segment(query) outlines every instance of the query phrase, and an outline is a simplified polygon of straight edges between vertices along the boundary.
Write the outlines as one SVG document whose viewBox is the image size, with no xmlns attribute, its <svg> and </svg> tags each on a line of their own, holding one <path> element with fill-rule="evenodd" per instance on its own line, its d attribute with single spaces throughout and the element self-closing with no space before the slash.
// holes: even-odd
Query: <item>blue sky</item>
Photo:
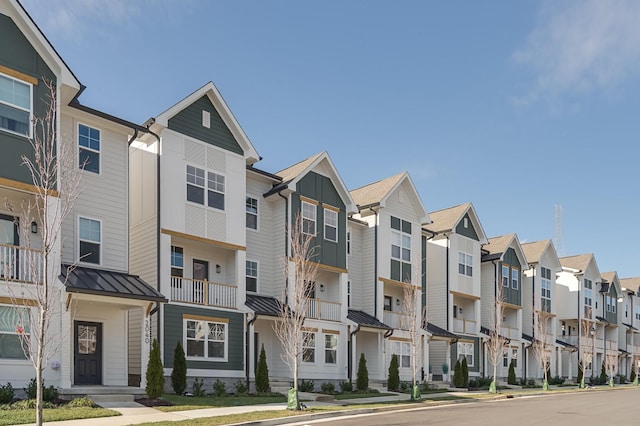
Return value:
<svg viewBox="0 0 640 426">
<path fill-rule="evenodd" d="M 564 255 L 594 253 L 601 272 L 616 270 L 621 277 L 640 276 L 640 210 L 638 169 L 640 125 L 640 2 L 632 0 L 584 1 L 419 1 L 171 0 L 21 0 L 24 6 L 87 89 L 80 99 L 84 104 L 137 123 L 158 114 L 206 83 L 213 80 L 263 159 L 256 166 L 273 173 L 320 151 L 327 151 L 350 190 L 408 170 L 428 212 L 472 201 L 489 237 L 516 232 L 522 243 L 554 237 L 555 205 L 562 205 Z"/>
</svg>

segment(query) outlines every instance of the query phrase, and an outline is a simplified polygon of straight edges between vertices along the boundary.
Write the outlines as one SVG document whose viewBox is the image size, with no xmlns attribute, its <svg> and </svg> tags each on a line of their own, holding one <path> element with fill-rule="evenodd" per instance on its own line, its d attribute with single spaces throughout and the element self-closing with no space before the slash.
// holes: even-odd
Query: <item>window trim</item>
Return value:
<svg viewBox="0 0 640 426">
<path fill-rule="evenodd" d="M 519 290 L 520 272 L 521 271 L 517 268 L 511 267 L 511 288 L 514 290 Z"/>
<path fill-rule="evenodd" d="M 316 364 L 316 332 L 310 331 L 303 331 L 301 346 L 302 346 L 302 363 L 307 364 Z M 311 361 L 305 360 L 305 351 L 311 351 L 313 354 L 313 360 Z M 312 340 L 313 346 L 309 345 L 308 346 L 309 340 Z M 311 336 L 310 339 L 305 336 Z"/>
<path fill-rule="evenodd" d="M 103 224 L 101 219 L 91 217 L 82 215 L 77 215 L 77 236 L 76 240 L 77 246 L 76 251 L 76 255 L 79 263 L 87 265 L 100 266 L 103 264 L 104 243 L 103 234 Z M 87 262 L 82 260 L 80 250 L 80 244 L 81 240 L 80 235 L 80 223 L 82 219 L 98 222 L 99 226 L 100 236 L 100 241 L 98 242 L 100 250 L 99 257 L 99 263 Z M 95 241 L 83 240 L 90 243 L 96 243 Z"/>
<path fill-rule="evenodd" d="M 463 341 L 458 341 L 457 352 L 458 358 L 459 360 L 461 355 L 465 357 L 471 356 L 471 361 L 470 363 L 467 358 L 467 364 L 470 368 L 475 366 L 475 345 L 473 342 Z M 471 348 L 471 353 L 468 353 L 467 350 L 461 351 L 461 345 L 465 348 Z"/>
<path fill-rule="evenodd" d="M 28 112 L 23 108 L 17 105 L 0 100 L 0 104 L 1 103 L 15 109 L 22 111 L 26 111 L 29 115 L 28 124 L 28 134 L 23 134 L 6 128 L 0 127 L 0 131 L 6 132 L 15 135 L 25 138 L 31 139 L 33 136 L 33 125 L 32 120 L 34 116 L 34 83 L 18 78 L 15 76 L 0 71 L 0 75 L 9 79 L 13 81 L 16 81 L 29 87 L 29 100 L 30 104 Z"/>
<path fill-rule="evenodd" d="M 171 245 L 170 250 L 170 266 L 171 270 L 175 269 L 177 270 L 178 269 L 182 270 L 182 275 L 179 277 L 184 277 L 184 262 L 185 258 L 184 253 L 184 247 L 179 246 L 175 245 Z M 174 248 L 182 250 L 182 266 L 175 266 L 173 261 L 174 259 Z M 170 276 L 175 276 L 172 272 Z"/>
<path fill-rule="evenodd" d="M 317 236 L 317 205 L 307 201 L 301 200 L 300 210 L 302 218 L 300 226 L 303 228 L 301 230 L 304 235 L 309 235 L 314 237 Z M 305 222 L 313 223 L 313 233 L 305 231 Z M 308 210 L 308 212 L 313 211 L 313 218 L 305 216 L 305 206 L 309 206 L 313 208 Z M 307 231 L 309 228 L 307 225 Z"/>
<path fill-rule="evenodd" d="M 326 333 L 324 335 L 324 365 L 337 366 L 338 362 L 338 339 L 336 334 Z M 333 349 L 327 346 L 327 338 L 333 338 L 335 341 L 335 345 Z M 327 352 L 334 352 L 334 358 L 335 362 L 327 362 Z"/>
<path fill-rule="evenodd" d="M 185 358 L 188 360 L 214 362 L 228 362 L 229 338 L 229 326 L 228 322 L 217 320 L 213 318 L 207 319 L 203 318 L 199 319 L 187 317 L 183 317 L 183 326 L 182 330 L 183 336 L 183 346 L 185 349 Z M 205 356 L 201 357 L 187 355 L 188 353 L 188 343 L 189 339 L 187 336 L 187 325 L 189 321 L 196 322 L 201 322 L 205 323 L 207 330 L 204 341 L 204 354 L 208 356 L 208 336 L 209 324 L 219 324 L 224 326 L 224 355 L 222 358 Z"/>
<path fill-rule="evenodd" d="M 260 211 L 259 198 L 252 195 L 247 194 L 245 200 L 245 225 L 246 229 L 256 232 L 260 231 L 259 230 L 259 213 Z M 249 227 L 246 220 L 247 215 L 255 216 L 255 228 Z M 249 200 L 255 200 L 255 213 L 249 211 L 248 206 Z"/>
<path fill-rule="evenodd" d="M 332 242 L 337 243 L 339 239 L 338 230 L 339 220 L 339 216 L 338 212 L 331 208 L 323 207 L 323 220 L 324 224 L 323 233 L 324 240 Z M 335 239 L 331 239 L 327 237 L 327 228 L 331 228 L 335 229 Z M 335 225 L 328 223 L 328 217 L 335 217 Z"/>
<path fill-rule="evenodd" d="M 21 341 L 22 337 L 18 334 L 17 326 L 11 331 L 0 331 L 0 335 L 16 336 L 20 344 L 20 351 L 23 356 L 21 357 L 0 357 L 0 362 L 28 362 L 28 357 L 23 353 Z M 25 316 L 27 324 L 26 327 L 23 325 L 24 335 L 28 336 L 29 340 L 31 340 L 31 316 L 30 306 L 21 307 L 10 304 L 4 303 L 0 303 L 0 306 L 4 307 L 9 308 L 15 311 L 22 309 L 25 311 Z M 21 315 L 18 313 L 13 314 L 19 317 Z"/>
<path fill-rule="evenodd" d="M 184 184 L 184 199 L 186 203 L 218 211 L 225 212 L 227 211 L 227 176 L 223 173 L 190 163 L 185 163 L 184 175 L 185 179 Z M 188 199 L 188 186 L 190 185 L 203 190 L 203 202 L 192 201 Z M 211 188 L 209 184 L 209 175 L 211 174 L 222 177 L 224 180 L 224 188 L 222 192 L 217 189 Z M 203 185 L 193 182 L 189 182 L 188 177 L 189 176 L 188 171 L 189 167 L 203 172 Z M 223 209 L 209 205 L 209 193 L 212 192 L 222 194 L 223 198 Z"/>
<path fill-rule="evenodd" d="M 468 254 L 462 251 L 458 251 L 458 274 L 464 276 L 473 277 L 473 255 Z M 464 273 L 459 270 L 462 265 Z M 463 263 L 459 262 L 463 259 Z"/>
<path fill-rule="evenodd" d="M 259 273 L 260 267 L 259 262 L 258 260 L 248 259 L 249 258 L 245 259 L 245 291 L 249 291 L 253 293 L 259 293 Z M 255 288 L 256 287 L 255 291 L 251 291 L 247 289 L 246 281 L 248 277 L 255 278 L 256 284 Z M 256 273 L 255 277 L 253 276 L 248 275 L 247 271 L 248 267 L 247 263 L 248 263 L 251 262 L 255 264 L 255 269 Z"/>
<path fill-rule="evenodd" d="M 391 356 L 397 355 L 398 359 L 398 364 L 399 368 L 408 369 L 406 368 L 411 368 L 412 356 L 411 350 L 411 346 L 410 342 L 397 340 L 393 342 L 391 350 Z M 408 358 L 408 366 L 403 366 L 403 360 L 404 356 Z M 404 349 L 408 352 L 405 355 Z"/>
<path fill-rule="evenodd" d="M 102 175 L 102 156 L 103 158 L 102 151 L 103 142 L 102 133 L 102 129 L 96 127 L 85 123 L 78 120 L 76 128 L 77 132 L 77 139 L 76 143 L 78 163 L 77 165 L 80 170 L 85 173 L 90 173 L 93 175 Z M 99 136 L 99 140 L 98 140 L 100 147 L 98 150 L 80 145 L 80 126 L 84 126 L 90 130 L 92 129 L 98 131 Z M 85 167 L 80 167 L 79 161 L 80 157 L 80 150 L 86 150 L 98 154 L 98 171 L 87 170 Z"/>
</svg>

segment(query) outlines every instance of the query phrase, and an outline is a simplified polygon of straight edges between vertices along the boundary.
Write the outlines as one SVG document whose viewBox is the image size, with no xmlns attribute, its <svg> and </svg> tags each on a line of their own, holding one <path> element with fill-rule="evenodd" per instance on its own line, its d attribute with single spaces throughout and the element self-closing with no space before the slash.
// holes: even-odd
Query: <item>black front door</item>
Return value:
<svg viewBox="0 0 640 426">
<path fill-rule="evenodd" d="M 74 384 L 78 385 L 83 384 L 94 384 L 98 385 L 102 384 L 102 323 L 75 321 L 74 344 Z"/>
<path fill-rule="evenodd" d="M 19 251 L 14 248 L 19 245 L 18 225 L 14 217 L 0 214 L 0 277 L 4 278 L 19 279 L 17 267 Z"/>
</svg>

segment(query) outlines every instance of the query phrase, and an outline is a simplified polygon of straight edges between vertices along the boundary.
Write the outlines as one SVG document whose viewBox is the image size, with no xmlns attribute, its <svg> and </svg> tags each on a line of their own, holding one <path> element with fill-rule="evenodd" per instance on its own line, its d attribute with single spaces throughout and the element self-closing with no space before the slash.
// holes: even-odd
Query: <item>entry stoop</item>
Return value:
<svg viewBox="0 0 640 426">
<path fill-rule="evenodd" d="M 66 400 L 71 400 L 75 398 L 84 397 L 88 397 L 98 405 L 107 408 L 118 407 L 130 407 L 141 406 L 135 402 L 135 398 L 142 398 L 146 396 L 145 389 L 136 387 L 118 386 L 73 386 L 73 387 L 59 390 L 59 397 Z"/>
</svg>

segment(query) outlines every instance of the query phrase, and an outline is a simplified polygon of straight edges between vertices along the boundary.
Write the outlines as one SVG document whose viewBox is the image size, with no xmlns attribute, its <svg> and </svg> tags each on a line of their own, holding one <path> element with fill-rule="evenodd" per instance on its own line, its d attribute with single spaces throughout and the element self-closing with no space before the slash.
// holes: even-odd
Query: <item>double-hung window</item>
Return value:
<svg viewBox="0 0 640 426">
<path fill-rule="evenodd" d="M 302 232 L 305 234 L 315 236 L 316 234 L 316 230 L 317 212 L 316 205 L 305 201 L 301 201 L 302 221 Z"/>
<path fill-rule="evenodd" d="M 28 83 L 18 80 L 0 73 L 0 129 L 1 129 L 27 137 L 31 137 L 32 91 L 32 85 Z"/>
<path fill-rule="evenodd" d="M 593 285 L 592 284 L 592 280 L 584 278 L 584 314 L 585 318 L 591 318 L 592 314 L 592 289 Z"/>
<path fill-rule="evenodd" d="M 517 368 L 518 348 L 511 348 L 511 350 L 508 350 L 504 352 L 503 357 L 503 367 L 509 367 L 509 363 L 513 360 L 514 368 Z"/>
<path fill-rule="evenodd" d="M 472 276 L 473 272 L 473 256 L 459 251 L 458 256 L 459 254 L 458 270 L 459 274 L 468 276 Z"/>
<path fill-rule="evenodd" d="M 399 367 L 406 368 L 411 367 L 411 350 L 409 342 L 394 341 L 392 349 L 392 354 L 395 354 L 398 358 L 399 363 Z"/>
<path fill-rule="evenodd" d="M 337 336 L 334 334 L 325 334 L 325 364 L 337 364 Z"/>
<path fill-rule="evenodd" d="M 501 269 L 502 273 L 502 285 L 505 287 L 509 287 L 510 273 L 510 268 L 506 265 L 502 265 Z"/>
<path fill-rule="evenodd" d="M 545 267 L 541 267 L 541 310 L 547 312 L 551 312 L 551 270 Z"/>
<path fill-rule="evenodd" d="M 78 128 L 78 156 L 79 168 L 86 171 L 98 174 L 100 173 L 100 156 L 101 134 L 100 130 L 79 123 Z"/>
<path fill-rule="evenodd" d="M 634 315 L 636 320 L 640 320 L 640 306 L 636 306 L 635 308 L 634 306 Z"/>
<path fill-rule="evenodd" d="M 302 349 L 303 350 L 302 357 L 303 362 L 314 363 L 315 361 L 315 333 L 311 332 L 303 332 Z"/>
<path fill-rule="evenodd" d="M 101 264 L 101 223 L 99 220 L 95 220 L 83 217 L 79 217 L 79 260 L 84 263 Z"/>
<path fill-rule="evenodd" d="M 228 330 L 226 322 L 219 322 L 212 320 L 206 320 L 184 319 L 185 335 L 185 345 L 187 358 L 200 358 L 216 360 L 227 360 L 227 353 Z"/>
<path fill-rule="evenodd" d="M 258 263 L 255 261 L 246 260 L 246 291 L 253 292 L 257 292 L 258 270 Z"/>
<path fill-rule="evenodd" d="M 183 247 L 171 246 L 171 275 L 174 277 L 183 277 L 184 265 L 184 252 Z"/>
<path fill-rule="evenodd" d="M 324 208 L 324 239 L 329 241 L 336 242 L 338 241 L 338 235 L 337 231 L 338 227 L 338 213 L 332 209 Z"/>
<path fill-rule="evenodd" d="M 25 359 L 26 357 L 22 347 L 20 339 L 25 337 L 27 340 L 30 332 L 30 321 L 28 309 L 4 305 L 0 305 L 0 359 Z"/>
<path fill-rule="evenodd" d="M 392 216 L 391 219 L 391 279 L 403 282 L 411 282 L 411 223 Z"/>
<path fill-rule="evenodd" d="M 457 346 L 458 354 L 458 359 L 461 360 L 466 358 L 468 366 L 474 366 L 474 343 L 470 342 L 458 342 Z"/>
<path fill-rule="evenodd" d="M 247 196 L 246 199 L 246 228 L 257 230 L 258 226 L 258 199 Z"/>
<path fill-rule="evenodd" d="M 203 205 L 221 210 L 225 210 L 225 176 L 193 166 L 187 164 L 186 169 L 187 193 L 187 201 Z M 205 204 L 205 192 L 207 195 Z"/>
<path fill-rule="evenodd" d="M 519 272 L 521 272 L 517 269 L 513 268 L 511 270 L 511 285 L 512 289 L 517 290 L 518 290 L 519 286 Z"/>
</svg>

